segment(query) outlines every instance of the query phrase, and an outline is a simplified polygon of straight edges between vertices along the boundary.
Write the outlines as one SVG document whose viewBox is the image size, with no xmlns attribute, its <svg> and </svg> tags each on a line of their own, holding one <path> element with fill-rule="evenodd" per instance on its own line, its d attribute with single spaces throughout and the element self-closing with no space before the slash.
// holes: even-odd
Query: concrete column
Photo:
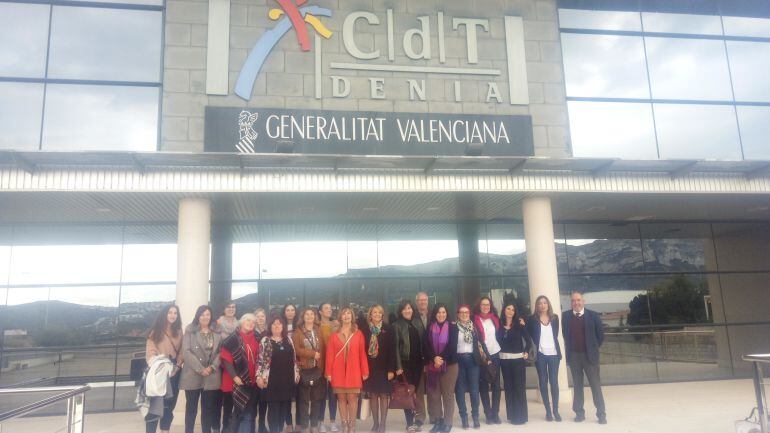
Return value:
<svg viewBox="0 0 770 433">
<path fill-rule="evenodd" d="M 479 298 L 480 294 L 479 268 L 479 228 L 478 224 L 470 223 L 462 223 L 458 225 L 458 236 L 459 266 L 462 275 L 475 275 L 472 277 L 462 278 L 461 285 L 460 302 L 472 304 Z"/>
<path fill-rule="evenodd" d="M 178 252 L 176 298 L 176 302 L 179 307 L 184 326 L 190 323 L 198 306 L 209 303 L 209 280 L 211 229 L 211 205 L 209 199 L 197 198 L 183 198 L 179 204 L 178 231 Z"/>
<path fill-rule="evenodd" d="M 523 200 L 523 219 L 527 258 L 528 276 L 531 304 L 534 309 L 537 296 L 546 295 L 551 302 L 554 311 L 561 316 L 562 309 L 560 299 L 556 254 L 554 241 L 553 220 L 550 197 L 532 197 Z M 572 395 L 569 391 L 566 362 L 564 356 L 561 361 L 559 372 L 560 401 L 564 403 L 571 401 Z M 560 332 L 559 342 L 563 350 L 564 346 L 563 339 Z M 568 411 L 562 411 L 563 414 Z"/>
</svg>

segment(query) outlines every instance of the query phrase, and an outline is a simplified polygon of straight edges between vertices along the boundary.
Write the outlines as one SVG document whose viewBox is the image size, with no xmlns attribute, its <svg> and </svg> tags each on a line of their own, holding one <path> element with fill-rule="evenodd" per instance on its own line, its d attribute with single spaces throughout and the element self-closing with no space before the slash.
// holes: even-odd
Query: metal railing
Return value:
<svg viewBox="0 0 770 433">
<path fill-rule="evenodd" d="M 85 399 L 85 393 L 92 388 L 87 385 L 82 386 L 64 387 L 8 388 L 0 389 L 0 396 L 36 393 L 58 393 L 34 402 L 30 403 L 0 414 L 0 433 L 2 433 L 2 423 L 6 421 L 26 415 L 62 401 L 66 401 L 66 433 L 83 433 L 84 429 Z"/>
<path fill-rule="evenodd" d="M 765 392 L 765 387 L 767 383 L 765 380 L 762 365 L 763 363 L 770 364 L 770 354 L 755 354 L 751 355 L 746 355 L 741 358 L 745 361 L 751 362 L 753 366 L 753 371 L 755 394 L 760 428 L 762 433 L 769 433 L 768 427 L 767 402 Z"/>
</svg>

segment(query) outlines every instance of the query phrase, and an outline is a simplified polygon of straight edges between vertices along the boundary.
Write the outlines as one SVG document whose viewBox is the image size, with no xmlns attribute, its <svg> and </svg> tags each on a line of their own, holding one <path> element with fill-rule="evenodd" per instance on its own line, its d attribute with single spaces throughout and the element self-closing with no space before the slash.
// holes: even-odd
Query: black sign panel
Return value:
<svg viewBox="0 0 770 433">
<path fill-rule="evenodd" d="M 205 115 L 205 152 L 337 154 L 362 155 L 398 155 L 447 156 L 470 155 L 503 156 L 529 156 L 534 155 L 531 116 L 474 115 L 425 113 L 398 113 L 271 109 L 222 107 L 207 107 Z"/>
</svg>

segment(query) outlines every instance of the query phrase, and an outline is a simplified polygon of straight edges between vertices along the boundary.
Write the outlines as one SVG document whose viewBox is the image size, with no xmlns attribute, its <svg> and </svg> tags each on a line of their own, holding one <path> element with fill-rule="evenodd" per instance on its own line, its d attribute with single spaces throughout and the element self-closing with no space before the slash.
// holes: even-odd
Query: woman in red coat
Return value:
<svg viewBox="0 0 770 433">
<path fill-rule="evenodd" d="M 355 433 L 355 421 L 358 408 L 358 398 L 361 391 L 363 381 L 369 377 L 369 371 L 364 337 L 355 324 L 353 311 L 349 306 L 340 310 L 339 316 L 340 326 L 339 330 L 330 336 L 326 352 L 325 375 L 338 399 L 338 406 L 343 425 L 343 433 Z"/>
</svg>

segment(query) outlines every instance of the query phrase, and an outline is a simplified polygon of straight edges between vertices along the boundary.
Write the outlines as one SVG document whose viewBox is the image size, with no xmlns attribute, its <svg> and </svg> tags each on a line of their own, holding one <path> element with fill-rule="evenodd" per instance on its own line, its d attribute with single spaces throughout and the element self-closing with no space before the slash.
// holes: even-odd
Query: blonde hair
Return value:
<svg viewBox="0 0 770 433">
<path fill-rule="evenodd" d="M 356 321 L 356 316 L 354 311 L 352 307 L 347 306 L 340 309 L 338 314 L 338 318 L 340 325 L 337 332 L 341 332 L 342 328 L 342 317 L 346 312 L 350 312 L 351 316 L 351 333 L 355 333 L 358 329 Z"/>
<path fill-rule="evenodd" d="M 382 318 L 383 324 L 385 321 L 385 313 L 384 309 L 381 305 L 377 304 L 375 304 L 368 309 L 367 316 L 367 321 L 371 326 L 372 322 L 372 313 L 377 310 L 379 310 L 382 314 Z"/>
<path fill-rule="evenodd" d="M 256 317 L 254 314 L 250 313 L 246 313 L 238 320 L 239 327 L 242 326 L 245 321 L 250 320 L 254 322 L 256 325 Z"/>
</svg>

